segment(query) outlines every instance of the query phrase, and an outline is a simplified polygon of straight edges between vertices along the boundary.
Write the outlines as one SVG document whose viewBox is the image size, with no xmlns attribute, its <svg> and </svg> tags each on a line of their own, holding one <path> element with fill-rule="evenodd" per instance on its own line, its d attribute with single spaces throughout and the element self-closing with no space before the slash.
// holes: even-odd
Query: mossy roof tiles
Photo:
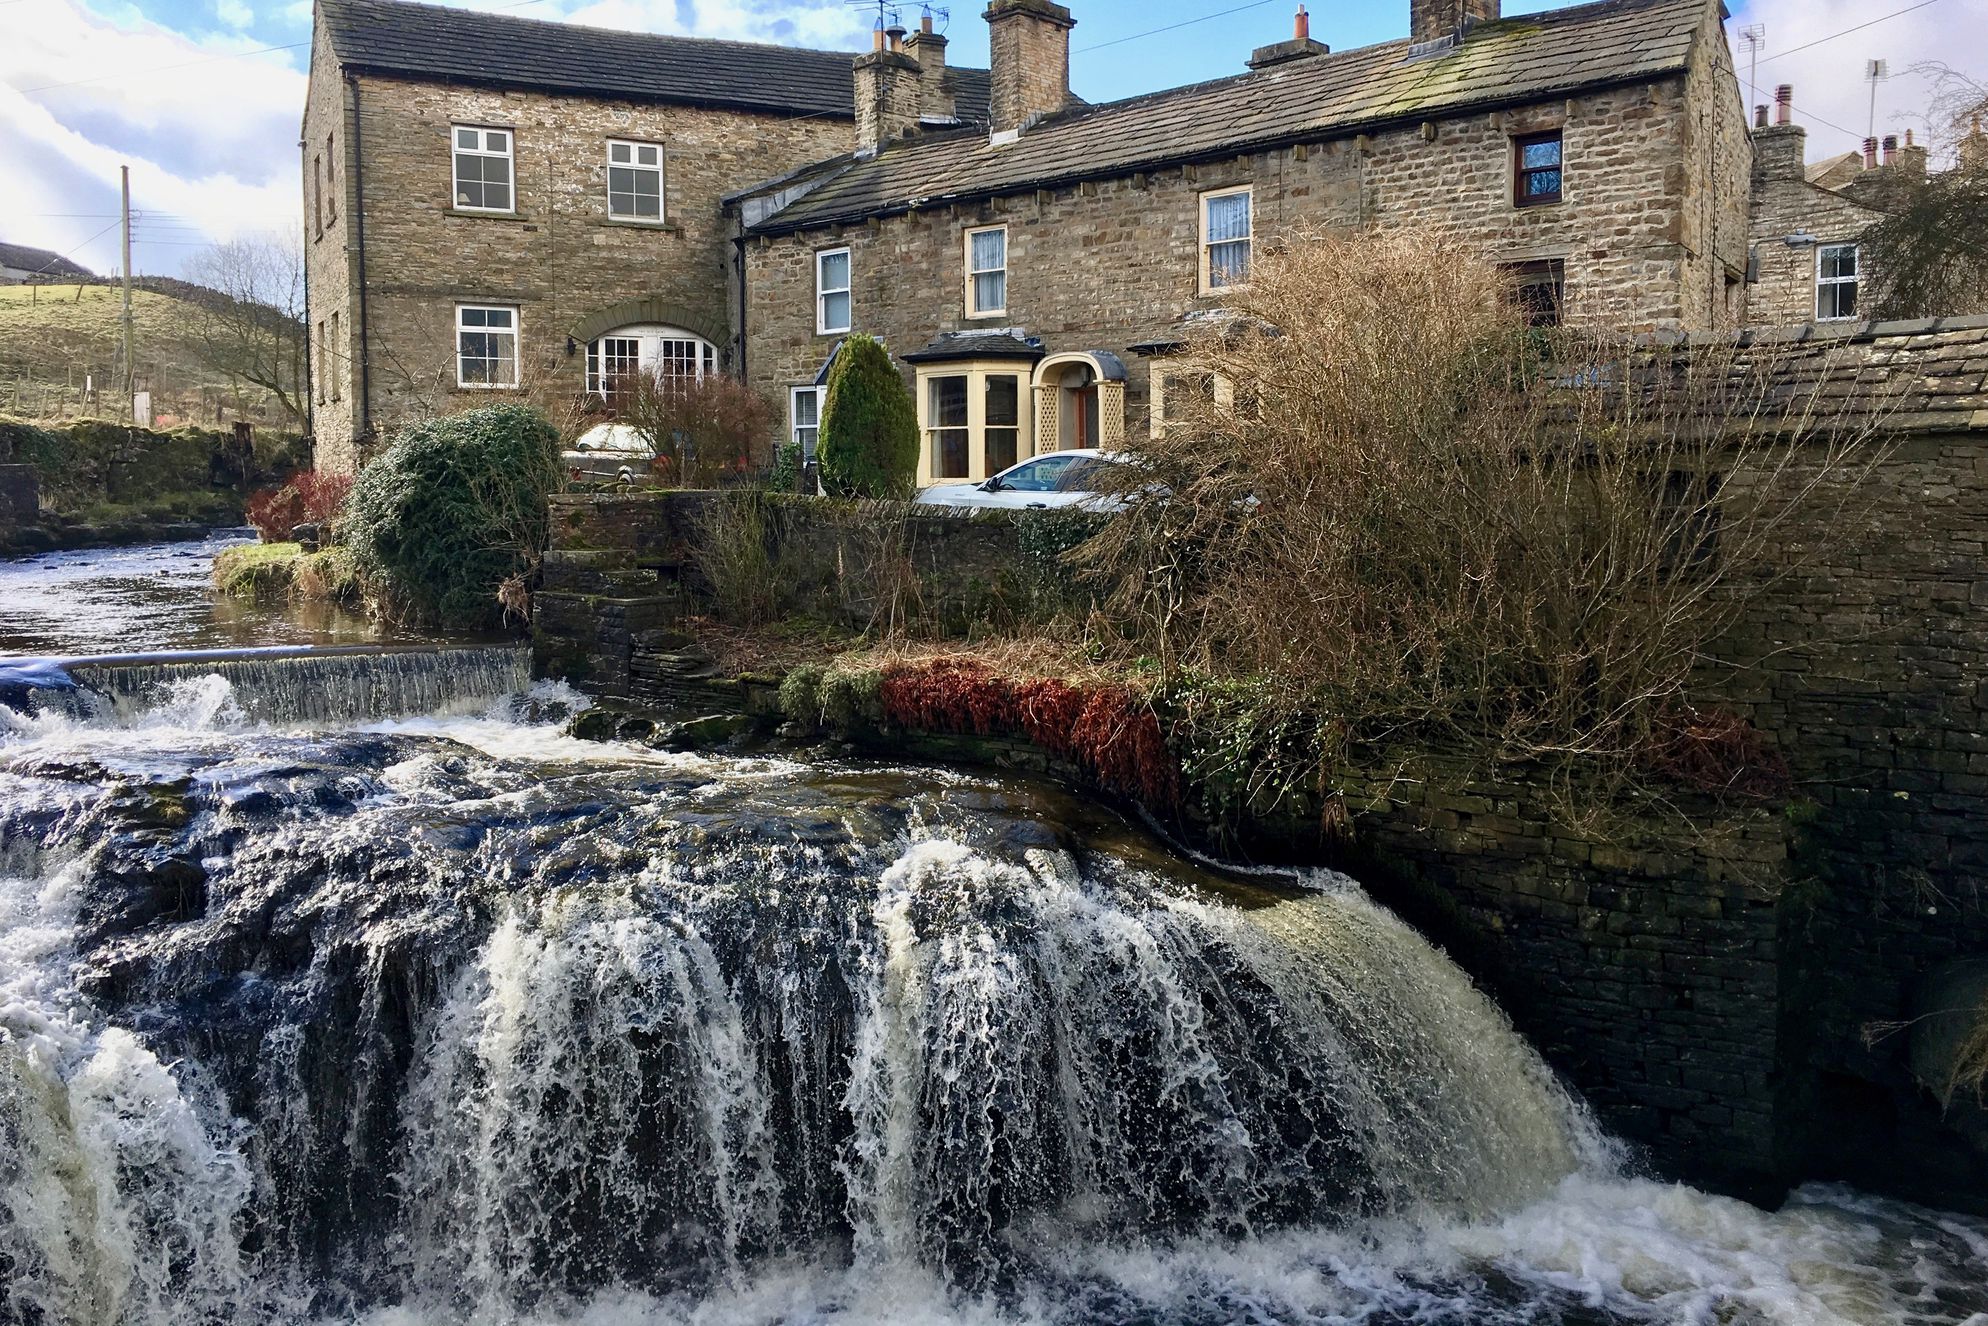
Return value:
<svg viewBox="0 0 1988 1326">
<path fill-rule="evenodd" d="M 1606 0 L 1560 11 L 1478 25 L 1458 44 L 1436 53 L 1416 55 L 1403 40 L 1280 64 L 1258 71 L 1110 103 L 1074 108 L 1029 127 L 1013 142 L 996 146 L 983 132 L 957 132 L 900 143 L 867 160 L 852 159 L 834 178 L 758 223 L 756 231 L 771 232 L 856 220 L 924 203 L 1026 190 L 1063 180 L 1121 175 L 1273 144 L 1345 136 L 1366 127 L 1664 77 L 1684 70 L 1711 0 Z"/>
</svg>

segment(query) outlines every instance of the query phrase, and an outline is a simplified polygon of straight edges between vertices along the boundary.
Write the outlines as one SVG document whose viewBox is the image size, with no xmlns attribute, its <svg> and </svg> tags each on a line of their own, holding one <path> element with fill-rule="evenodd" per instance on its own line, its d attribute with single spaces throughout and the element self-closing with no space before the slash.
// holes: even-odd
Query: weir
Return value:
<svg viewBox="0 0 1988 1326">
<path fill-rule="evenodd" d="M 484 703 L 525 689 L 531 681 L 529 648 L 518 645 L 468 646 L 307 646 L 108 655 L 0 662 L 0 703 L 12 698 L 27 707 L 83 712 L 99 704 L 127 719 L 149 709 L 176 688 L 211 677 L 224 682 L 235 706 L 246 720 L 284 724 L 337 722 L 432 713 L 453 705 Z"/>
</svg>

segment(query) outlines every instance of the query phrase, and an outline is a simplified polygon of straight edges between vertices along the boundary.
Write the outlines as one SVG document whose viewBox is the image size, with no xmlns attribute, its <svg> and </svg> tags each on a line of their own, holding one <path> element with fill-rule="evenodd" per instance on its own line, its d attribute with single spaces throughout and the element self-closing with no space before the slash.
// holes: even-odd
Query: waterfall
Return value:
<svg viewBox="0 0 1988 1326">
<path fill-rule="evenodd" d="M 1636 1179 L 1502 1014 L 1439 952 L 1342 877 L 1319 874 L 1299 888 L 1237 880 L 1138 846 L 1106 812 L 1033 784 L 784 759 L 713 759 L 575 740 L 516 718 L 519 707 L 297 732 L 237 725 L 234 677 L 171 678 L 164 708 L 60 723 L 0 722 L 0 1321 L 41 1323 L 871 1321 L 1179 1322 L 1785 1321 L 1963 1320 L 1988 1264 L 1988 1227 L 1823 1193 L 1785 1217 Z"/>
<path fill-rule="evenodd" d="M 159 695 L 192 680 L 216 675 L 226 682 L 243 714 L 252 721 L 293 724 L 340 722 L 397 715 L 427 714 L 452 706 L 478 707 L 529 686 L 530 649 L 521 645 L 481 647 L 353 647 L 180 655 L 168 654 L 85 660 L 70 663 L 66 671 L 86 690 L 109 700 L 116 712 L 128 716 L 151 707 Z"/>
</svg>

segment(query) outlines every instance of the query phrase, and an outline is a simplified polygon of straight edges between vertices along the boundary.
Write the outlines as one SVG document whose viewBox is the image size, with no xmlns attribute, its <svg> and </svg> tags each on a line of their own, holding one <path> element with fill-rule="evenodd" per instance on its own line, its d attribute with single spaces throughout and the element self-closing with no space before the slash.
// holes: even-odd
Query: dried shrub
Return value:
<svg viewBox="0 0 1988 1326">
<path fill-rule="evenodd" d="M 294 487 L 284 485 L 260 490 L 250 495 L 245 504 L 245 517 L 263 543 L 287 541 L 293 528 L 303 520 L 303 500 Z"/>
<path fill-rule="evenodd" d="M 1173 811 L 1181 800 L 1180 770 L 1151 706 L 1127 687 L 1112 682 L 1078 687 L 1055 679 L 1011 680 L 971 658 L 951 658 L 886 669 L 881 682 L 882 713 L 887 722 L 910 729 L 967 735 L 1023 737 L 1050 754 L 1074 764 L 1103 790 L 1137 799 L 1154 810 Z"/>
<path fill-rule="evenodd" d="M 1697 791 L 1756 799 L 1771 799 L 1787 795 L 1792 789 L 1793 779 L 1784 757 L 1769 745 L 1766 736 L 1741 716 L 1724 709 L 1701 709 L 1676 704 L 1658 713 L 1642 755 L 1646 767 L 1669 781 Z"/>
<path fill-rule="evenodd" d="M 656 480 L 684 487 L 711 487 L 735 482 L 771 469 L 775 410 L 766 397 L 738 379 L 714 373 L 698 378 L 661 377 L 648 373 L 634 373 L 611 383 L 611 413 L 615 419 L 632 427 L 649 447 Z"/>
<path fill-rule="evenodd" d="M 756 626 L 772 620 L 779 613 L 785 578 L 773 552 L 765 493 L 752 488 L 721 492 L 711 502 L 702 519 L 691 554 L 709 586 L 715 609 L 722 620 L 741 626 Z"/>
<path fill-rule="evenodd" d="M 297 494 L 304 522 L 326 525 L 333 523 L 341 512 L 354 481 L 351 475 L 308 470 L 297 473 L 291 480 L 289 486 Z"/>
<path fill-rule="evenodd" d="M 1137 500 L 1072 555 L 1115 587 L 1109 606 L 1137 652 L 1155 658 L 1163 684 L 1189 670 L 1217 679 L 1276 679 L 1276 705 L 1321 716 L 1282 783 L 1320 785 L 1338 763 L 1431 749 L 1485 762 L 1550 764 L 1570 815 L 1609 805 L 1622 781 L 1640 776 L 1658 715 L 1685 701 L 1717 639 L 1772 582 L 1798 572 L 1820 541 L 1793 536 L 1795 516 L 1853 538 L 1860 480 L 1885 449 L 1873 441 L 1882 413 L 1849 361 L 1811 353 L 1791 387 L 1789 352 L 1759 345 L 1632 341 L 1594 329 L 1532 327 L 1507 276 L 1450 234 L 1407 230 L 1291 233 L 1263 246 L 1248 286 L 1188 331 L 1186 349 L 1169 363 L 1168 424 L 1157 437 L 1129 439 L 1131 497 L 1155 482 L 1170 491 L 1166 501 Z"/>
</svg>

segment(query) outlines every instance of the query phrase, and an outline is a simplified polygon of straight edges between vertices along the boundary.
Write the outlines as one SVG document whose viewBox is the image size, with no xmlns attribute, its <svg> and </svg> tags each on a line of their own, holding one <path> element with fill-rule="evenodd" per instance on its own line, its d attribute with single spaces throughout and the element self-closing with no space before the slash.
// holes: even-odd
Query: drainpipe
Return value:
<svg viewBox="0 0 1988 1326">
<path fill-rule="evenodd" d="M 364 213 L 363 150 L 358 80 L 348 71 L 346 81 L 351 95 L 352 121 L 349 136 L 352 148 L 353 167 L 350 173 L 353 186 L 353 196 L 350 216 L 356 248 L 357 266 L 359 341 L 359 388 L 360 436 L 369 439 L 372 432 L 370 384 L 369 319 L 367 308 Z"/>
<path fill-rule="evenodd" d="M 735 252 L 735 276 L 737 303 L 737 320 L 735 334 L 735 364 L 737 375 L 741 382 L 746 380 L 747 367 L 746 362 L 746 299 L 747 295 L 746 250 L 747 238 L 743 233 L 734 237 L 733 241 Z"/>
<path fill-rule="evenodd" d="M 308 278 L 304 282 L 303 313 L 305 340 L 301 378 L 301 385 L 306 423 L 306 435 L 312 442 L 311 463 L 314 470 L 316 465 L 315 368 L 316 356 L 313 352 L 313 323 L 311 315 L 311 284 Z M 297 142 L 300 153 L 300 180 L 308 159 L 308 139 L 301 139 Z M 308 272 L 310 253 L 309 238 L 305 236 L 303 245 L 304 261 Z M 308 213 L 316 206 L 313 199 L 307 191 L 304 198 L 304 209 Z"/>
</svg>

